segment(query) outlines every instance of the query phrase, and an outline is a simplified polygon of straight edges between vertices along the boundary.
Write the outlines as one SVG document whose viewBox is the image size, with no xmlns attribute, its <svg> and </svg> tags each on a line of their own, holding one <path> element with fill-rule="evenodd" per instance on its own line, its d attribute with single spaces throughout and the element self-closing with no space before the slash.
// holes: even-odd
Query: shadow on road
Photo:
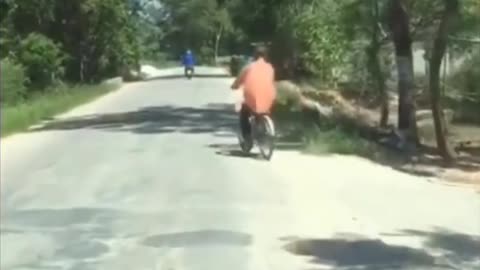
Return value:
<svg viewBox="0 0 480 270">
<path fill-rule="evenodd" d="M 457 264 L 466 263 L 476 263 L 475 266 L 480 270 L 480 235 L 474 236 L 450 231 L 439 228 L 432 232 L 415 230 L 404 230 L 399 233 L 401 235 L 407 235 L 420 237 L 424 239 L 427 248 L 443 251 L 445 258 L 452 262 Z"/>
<path fill-rule="evenodd" d="M 185 80 L 189 80 L 182 74 L 173 74 L 175 75 L 171 75 L 153 76 L 145 79 L 142 81 L 166 80 L 169 79 L 179 79 L 184 78 Z M 194 74 L 192 78 L 192 80 L 204 78 L 234 78 L 228 74 Z"/>
<path fill-rule="evenodd" d="M 239 143 L 235 144 L 211 144 L 207 146 L 211 148 L 217 149 L 216 154 L 228 157 L 245 158 L 251 158 L 260 160 L 264 160 L 259 152 L 255 152 L 257 148 L 255 146 L 250 153 L 244 153 L 240 148 Z M 303 146 L 299 143 L 295 143 L 285 142 L 281 140 L 276 141 L 275 146 L 275 151 L 285 151 L 294 150 L 297 151 Z"/>
<path fill-rule="evenodd" d="M 144 245 L 152 247 L 167 247 L 172 248 L 198 246 L 213 246 L 217 245 L 226 246 L 249 246 L 252 242 L 252 236 L 246 233 L 223 230 L 199 230 L 201 231 L 183 232 L 157 235 L 148 237 L 140 241 Z"/>
<path fill-rule="evenodd" d="M 299 240 L 287 245 L 286 249 L 294 254 L 308 256 L 313 256 L 313 263 L 333 265 L 339 267 L 379 266 L 388 267 L 404 265 L 417 266 L 430 266 L 434 265 L 434 258 L 423 251 L 404 247 L 394 246 L 390 246 L 378 240 L 362 240 L 352 241 L 341 239 L 310 239 L 308 240 Z"/>
<path fill-rule="evenodd" d="M 367 239 L 351 240 L 343 238 L 313 239 L 303 239 L 291 240 L 284 248 L 291 253 L 303 256 L 311 256 L 311 263 L 340 267 L 344 269 L 361 269 L 365 270 L 388 269 L 476 269 L 480 266 L 480 241 L 478 237 L 444 231 L 425 232 L 406 230 L 396 234 L 384 234 L 384 236 L 395 237 L 421 237 L 424 243 L 424 249 L 417 249 L 405 246 L 391 245 L 376 239 Z"/>
<path fill-rule="evenodd" d="M 31 130 L 34 132 L 38 131 L 59 130 L 94 129 L 122 132 L 132 132 L 140 134 L 148 134 L 178 132 L 185 133 L 209 133 L 223 131 L 230 131 L 234 129 L 238 120 L 234 112 L 231 104 L 210 104 L 203 108 L 164 106 L 142 108 L 136 111 L 102 114 L 87 115 L 83 116 L 51 121 L 42 126 Z"/>
<path fill-rule="evenodd" d="M 96 261 L 102 258 L 110 252 L 110 247 L 104 242 L 124 237 L 113 232 L 113 224 L 121 220 L 127 220 L 131 214 L 127 212 L 105 208 L 82 208 L 50 209 L 13 210 L 5 211 L 2 217 L 1 231 L 2 239 L 8 245 L 14 242 L 24 243 L 27 239 L 29 249 L 49 254 L 47 258 L 39 260 L 35 258 L 29 262 L 26 258 L 30 258 L 32 254 L 22 254 L 16 262 L 3 261 L 3 255 L 8 255 L 8 250 L 2 251 L 2 269 L 4 264 L 19 267 L 13 269 L 57 269 L 58 264 L 65 261 L 73 261 L 76 266 L 70 269 L 96 269 Z M 38 239 L 35 242 L 29 239 Z"/>
<path fill-rule="evenodd" d="M 244 153 L 240 148 L 239 144 L 237 143 L 233 144 L 229 144 L 225 143 L 226 144 L 211 144 L 207 146 L 216 150 L 215 154 L 230 157 L 245 158 L 249 158 L 260 159 L 260 154 L 251 152 L 252 153 Z"/>
</svg>

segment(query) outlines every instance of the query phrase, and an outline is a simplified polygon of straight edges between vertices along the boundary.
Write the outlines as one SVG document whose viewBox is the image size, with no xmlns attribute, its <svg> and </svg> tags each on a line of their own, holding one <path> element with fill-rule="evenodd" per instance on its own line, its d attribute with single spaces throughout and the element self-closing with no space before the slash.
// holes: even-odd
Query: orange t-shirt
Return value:
<svg viewBox="0 0 480 270">
<path fill-rule="evenodd" d="M 274 70 L 271 64 L 267 63 L 265 60 L 260 58 L 248 66 L 241 76 L 240 81 L 244 88 L 244 101 L 251 110 L 256 113 L 269 113 L 276 97 L 276 92 L 274 82 Z"/>
</svg>

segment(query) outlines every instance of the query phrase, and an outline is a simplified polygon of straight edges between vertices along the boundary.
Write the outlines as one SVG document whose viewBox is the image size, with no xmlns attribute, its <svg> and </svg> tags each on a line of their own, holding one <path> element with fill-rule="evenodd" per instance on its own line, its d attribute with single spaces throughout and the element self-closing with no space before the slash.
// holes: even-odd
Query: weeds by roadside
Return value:
<svg viewBox="0 0 480 270">
<path fill-rule="evenodd" d="M 103 85 L 86 85 L 69 87 L 65 86 L 57 87 L 52 91 L 48 91 L 41 95 L 36 96 L 15 105 L 2 104 L 1 113 L 1 136 L 4 137 L 14 133 L 23 131 L 27 129 L 31 126 L 41 121 L 81 104 L 92 100 L 114 89 L 114 85 L 101 84 Z"/>
<path fill-rule="evenodd" d="M 316 128 L 312 128 L 307 135 L 307 142 L 305 151 L 309 153 L 328 153 L 349 154 L 368 155 L 370 152 L 373 145 L 355 134 L 351 134 L 337 127 L 335 128 L 326 129 Z"/>
<path fill-rule="evenodd" d="M 296 143 L 298 150 L 313 154 L 324 154 L 333 153 L 349 155 L 357 155 L 375 159 L 380 158 L 386 155 L 386 151 L 379 145 L 363 138 L 354 131 L 342 126 L 342 123 L 325 122 L 321 123 L 317 123 L 309 117 L 309 115 L 297 109 L 284 100 L 280 99 L 280 101 L 276 104 L 274 112 L 274 117 L 280 133 L 279 143 L 281 148 L 282 143 Z"/>
</svg>

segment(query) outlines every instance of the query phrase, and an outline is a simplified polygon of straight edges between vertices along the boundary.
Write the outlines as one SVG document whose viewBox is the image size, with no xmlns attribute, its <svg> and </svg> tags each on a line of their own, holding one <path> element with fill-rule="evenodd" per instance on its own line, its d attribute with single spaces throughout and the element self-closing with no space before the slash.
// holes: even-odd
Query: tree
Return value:
<svg viewBox="0 0 480 270">
<path fill-rule="evenodd" d="M 419 144 L 419 140 L 417 132 L 414 93 L 414 79 L 413 64 L 412 41 L 410 30 L 410 24 L 409 15 L 404 0 L 391 0 L 388 13 L 389 17 L 389 24 L 393 42 L 394 43 L 398 76 L 399 107 L 398 116 L 398 126 L 399 130 L 406 133 L 408 140 Z"/>
<path fill-rule="evenodd" d="M 216 0 L 188 0 L 184 1 L 166 0 L 163 3 L 166 15 L 165 19 L 162 23 L 162 27 L 166 32 L 164 41 L 170 43 L 171 52 L 175 55 L 179 56 L 187 47 L 199 53 L 200 60 L 207 61 L 214 58 L 217 47 L 220 43 L 220 39 L 225 29 L 227 29 L 229 22 L 228 14 L 224 8 L 220 8 Z"/>
<path fill-rule="evenodd" d="M 346 4 L 342 11 L 342 23 L 346 29 L 347 35 L 354 44 L 360 44 L 355 47 L 359 47 L 366 43 L 365 50 L 360 50 L 362 54 L 366 53 L 366 63 L 368 68 L 369 78 L 372 82 L 380 104 L 380 116 L 379 123 L 381 127 L 387 127 L 389 116 L 389 99 L 386 84 L 386 75 L 383 69 L 382 47 L 387 43 L 388 37 L 383 28 L 383 17 L 381 12 L 384 8 L 385 1 L 375 0 L 354 0 Z"/>
<path fill-rule="evenodd" d="M 449 35 L 454 25 L 454 21 L 459 11 L 459 4 L 458 0 L 444 0 L 444 6 L 445 6 L 442 18 L 437 30 L 433 45 L 431 57 L 429 62 L 430 70 L 429 85 L 433 118 L 435 126 L 435 131 L 438 150 L 446 162 L 452 162 L 455 158 L 455 153 L 448 141 L 446 134 L 447 133 L 445 120 L 440 98 L 440 72 L 442 60 L 445 56 Z"/>
<path fill-rule="evenodd" d="M 389 113 L 389 99 L 385 83 L 385 77 L 383 73 L 382 68 L 380 56 L 380 51 L 383 41 L 385 37 L 382 33 L 380 18 L 380 9 L 379 5 L 378 0 L 371 0 L 369 1 L 371 13 L 371 31 L 370 44 L 367 49 L 367 53 L 369 61 L 369 69 L 372 77 L 374 81 L 375 87 L 379 96 L 380 104 L 380 116 L 379 123 L 381 127 L 385 127 L 388 125 Z"/>
<path fill-rule="evenodd" d="M 211 15 L 213 15 L 215 19 L 215 23 L 217 30 L 215 37 L 215 46 L 214 51 L 215 63 L 219 62 L 218 61 L 218 56 L 221 42 L 222 36 L 225 32 L 230 33 L 233 29 L 231 23 L 230 17 L 228 11 L 225 7 L 220 7 Z"/>
<path fill-rule="evenodd" d="M 107 76 L 118 75 L 124 65 L 135 66 L 139 56 L 138 44 L 132 19 L 128 11 L 129 7 L 126 0 L 86 0 L 72 1 L 50 0 L 6 0 L 8 11 L 1 11 L 6 16 L 1 20 L 2 33 L 6 33 L 1 39 L 3 57 L 7 54 L 17 54 L 19 47 L 14 45 L 33 33 L 41 34 L 59 46 L 68 57 L 62 64 L 66 74 L 66 78 L 73 81 L 96 81 Z M 51 55 L 47 53 L 43 55 Z"/>
<path fill-rule="evenodd" d="M 30 33 L 25 39 L 20 42 L 18 52 L 16 59 L 19 63 L 26 67 L 26 73 L 29 79 L 29 82 L 34 86 L 43 89 L 62 78 L 64 71 L 63 66 L 64 54 L 59 46 L 50 39 L 38 33 Z"/>
</svg>

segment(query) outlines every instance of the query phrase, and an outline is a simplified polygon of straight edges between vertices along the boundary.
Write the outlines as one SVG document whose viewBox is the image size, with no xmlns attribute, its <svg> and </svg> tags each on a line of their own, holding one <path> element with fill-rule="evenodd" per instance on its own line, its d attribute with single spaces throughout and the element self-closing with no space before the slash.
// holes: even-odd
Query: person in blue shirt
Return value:
<svg viewBox="0 0 480 270">
<path fill-rule="evenodd" d="M 182 59 L 182 63 L 185 69 L 185 76 L 189 68 L 192 72 L 192 73 L 194 72 L 195 60 L 195 58 L 191 50 L 187 50 L 185 54 L 183 55 Z"/>
</svg>

